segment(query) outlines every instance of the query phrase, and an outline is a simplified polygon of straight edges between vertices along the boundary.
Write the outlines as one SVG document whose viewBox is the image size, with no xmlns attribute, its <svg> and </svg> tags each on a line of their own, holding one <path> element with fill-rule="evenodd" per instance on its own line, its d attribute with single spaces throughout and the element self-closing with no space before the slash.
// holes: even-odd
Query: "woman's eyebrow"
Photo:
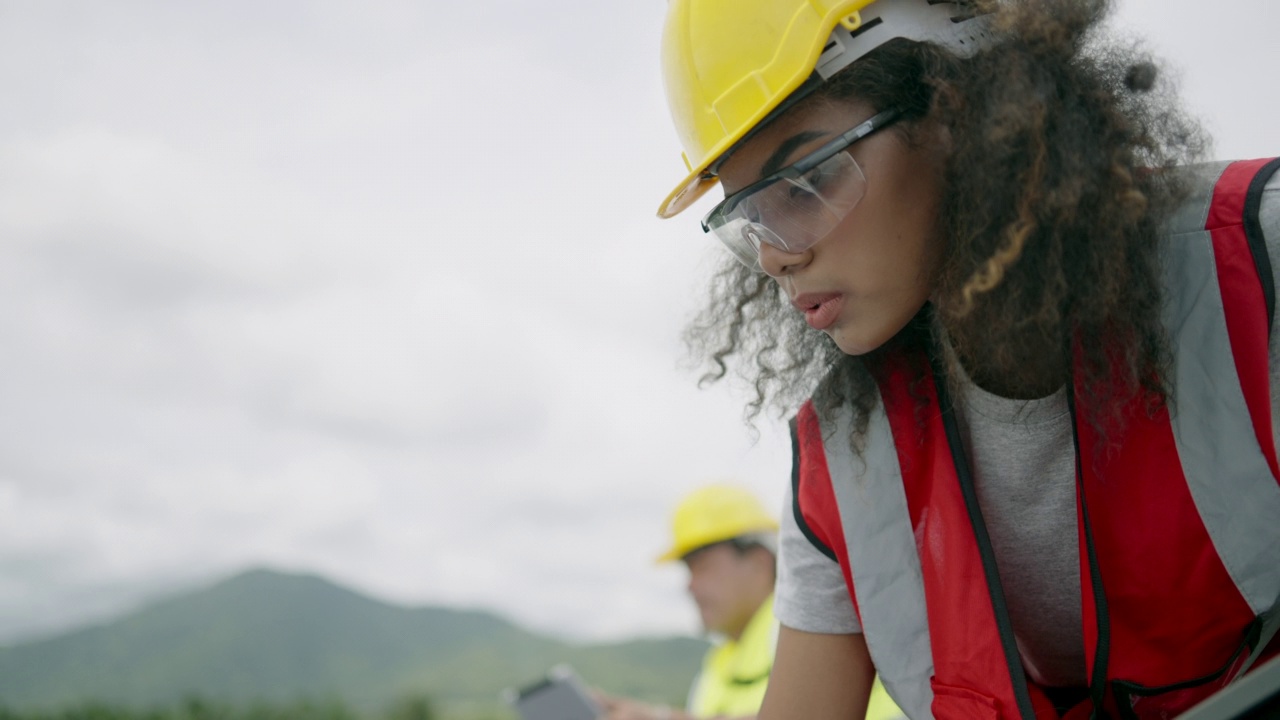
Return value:
<svg viewBox="0 0 1280 720">
<path fill-rule="evenodd" d="M 762 165 L 760 172 L 761 178 L 771 175 L 779 170 L 787 159 L 796 148 L 810 141 L 828 134 L 824 132 L 811 130 L 799 133 L 783 141 Z"/>
</svg>

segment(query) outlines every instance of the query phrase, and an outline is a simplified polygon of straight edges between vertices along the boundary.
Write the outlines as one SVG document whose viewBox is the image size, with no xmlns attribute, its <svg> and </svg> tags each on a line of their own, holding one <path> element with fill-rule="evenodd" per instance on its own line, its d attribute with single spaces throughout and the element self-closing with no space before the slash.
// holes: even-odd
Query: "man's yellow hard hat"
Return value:
<svg viewBox="0 0 1280 720">
<path fill-rule="evenodd" d="M 964 0 L 686 0 L 669 0 L 661 51 L 663 77 L 668 102 L 689 174 L 664 200 L 657 214 L 672 218 L 718 182 L 712 164 L 773 113 L 788 97 L 813 77 L 824 80 L 875 48 L 896 37 L 937 42 L 963 54 L 973 51 L 986 35 L 986 23 L 974 23 Z"/>
<path fill-rule="evenodd" d="M 658 562 L 666 562 L 680 559 L 694 551 L 712 544 L 754 534 L 778 531 L 778 523 L 751 493 L 741 488 L 725 484 L 717 484 L 703 487 L 686 496 L 676 508 L 672 520 L 673 545 L 658 558 Z"/>
</svg>

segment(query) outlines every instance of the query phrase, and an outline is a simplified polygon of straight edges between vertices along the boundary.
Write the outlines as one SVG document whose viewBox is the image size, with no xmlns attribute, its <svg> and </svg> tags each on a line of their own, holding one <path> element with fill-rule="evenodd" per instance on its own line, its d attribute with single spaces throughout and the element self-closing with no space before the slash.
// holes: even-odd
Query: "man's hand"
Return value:
<svg viewBox="0 0 1280 720">
<path fill-rule="evenodd" d="M 594 689 L 592 693 L 602 709 L 601 720 L 688 720 L 688 715 L 667 706 L 654 705 L 627 698 L 610 695 Z"/>
</svg>

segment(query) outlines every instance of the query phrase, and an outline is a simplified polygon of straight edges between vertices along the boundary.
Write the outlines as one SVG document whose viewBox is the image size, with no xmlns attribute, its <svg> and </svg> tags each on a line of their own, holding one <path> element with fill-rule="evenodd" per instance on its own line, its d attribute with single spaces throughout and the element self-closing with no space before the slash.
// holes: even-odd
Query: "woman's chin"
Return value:
<svg viewBox="0 0 1280 720">
<path fill-rule="evenodd" d="M 883 328 L 872 329 L 856 327 L 851 327 L 847 324 L 840 324 L 825 331 L 832 339 L 840 350 L 847 355 L 854 356 L 862 356 L 875 351 L 881 347 L 893 337 L 895 333 Z"/>
<path fill-rule="evenodd" d="M 882 343 L 873 342 L 861 333 L 851 332 L 849 328 L 837 327 L 826 331 L 843 353 L 853 356 L 861 356 L 873 351 Z"/>
</svg>

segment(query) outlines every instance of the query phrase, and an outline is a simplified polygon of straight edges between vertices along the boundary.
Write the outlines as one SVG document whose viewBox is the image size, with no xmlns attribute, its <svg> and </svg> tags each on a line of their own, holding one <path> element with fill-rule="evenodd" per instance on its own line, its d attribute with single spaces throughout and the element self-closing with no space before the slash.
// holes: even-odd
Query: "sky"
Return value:
<svg viewBox="0 0 1280 720">
<path fill-rule="evenodd" d="M 584 0 L 223 2 L 0 0 L 0 645 L 111 617 L 148 600 L 255 566 L 312 572 L 390 602 L 486 608 L 537 630 L 584 641 L 697 631 L 681 568 L 652 562 L 667 542 L 669 512 L 684 493 L 710 481 L 738 482 L 779 512 L 791 462 L 784 421 L 766 417 L 754 433 L 742 423 L 743 387 L 697 388 L 678 337 L 722 251 L 696 228 L 703 203 L 674 221 L 655 220 L 656 206 L 684 172 L 663 99 L 656 57 L 666 3 Z M 1280 97 L 1265 78 L 1280 65 L 1277 10 L 1269 0 L 1118 0 L 1117 28 L 1143 35 L 1177 75 L 1188 106 L 1214 134 L 1218 158 L 1280 154 Z"/>
</svg>

